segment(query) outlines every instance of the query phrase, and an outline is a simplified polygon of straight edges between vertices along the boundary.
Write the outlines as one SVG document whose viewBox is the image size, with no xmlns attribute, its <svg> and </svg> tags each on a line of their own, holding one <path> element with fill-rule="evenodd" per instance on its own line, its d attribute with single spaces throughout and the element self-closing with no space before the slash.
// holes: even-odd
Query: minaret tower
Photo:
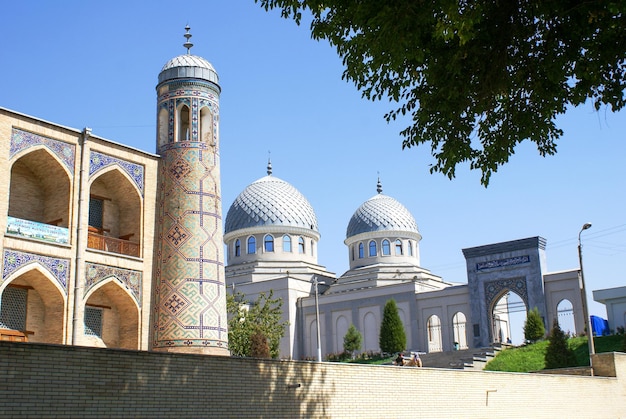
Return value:
<svg viewBox="0 0 626 419">
<path fill-rule="evenodd" d="M 166 63 L 159 75 L 157 88 L 157 151 L 161 158 L 159 169 L 154 291 L 152 349 L 175 352 L 229 355 L 228 343 L 219 157 L 219 96 L 221 91 L 216 71 L 206 59 L 191 54 L 190 32 L 187 25 L 185 37 L 187 53 L 176 57 Z"/>
</svg>

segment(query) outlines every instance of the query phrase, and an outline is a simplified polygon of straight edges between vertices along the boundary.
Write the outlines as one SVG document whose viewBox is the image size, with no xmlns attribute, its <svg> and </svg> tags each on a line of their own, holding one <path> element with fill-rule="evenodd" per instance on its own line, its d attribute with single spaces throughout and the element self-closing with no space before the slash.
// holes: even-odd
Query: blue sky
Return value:
<svg viewBox="0 0 626 419">
<path fill-rule="evenodd" d="M 249 184 L 264 175 L 270 151 L 275 176 L 291 183 L 307 197 L 317 213 L 322 238 L 319 244 L 319 262 L 339 275 L 348 269 L 348 252 L 343 242 L 348 221 L 359 205 L 376 193 L 376 180 L 380 176 L 384 192 L 402 202 L 415 216 L 423 238 L 420 246 L 422 266 L 452 282 L 466 283 L 463 248 L 535 236 L 546 237 L 548 270 L 552 272 L 578 267 L 577 235 L 585 221 L 594 225 L 582 235 L 587 290 L 626 286 L 626 112 L 594 111 L 590 104 L 571 110 L 558 121 L 564 132 L 556 156 L 541 158 L 531 144 L 520 145 L 508 164 L 495 173 L 487 190 L 479 184 L 480 174 L 460 166 L 455 180 L 427 172 L 432 161 L 427 147 L 402 151 L 401 123 L 387 124 L 383 117 L 393 104 L 363 100 L 354 86 L 342 80 L 341 60 L 327 43 L 311 40 L 308 28 L 280 18 L 278 11 L 266 12 L 251 0 L 123 1 L 11 1 L 3 4 L 0 28 L 0 106 L 77 129 L 91 127 L 95 135 L 151 152 L 155 151 L 156 82 L 159 71 L 169 59 L 184 52 L 184 25 L 191 25 L 193 53 L 209 60 L 219 73 L 221 87 L 221 160 L 224 216 L 236 196 Z M 590 313 L 606 317 L 604 306 L 591 301 Z"/>
</svg>

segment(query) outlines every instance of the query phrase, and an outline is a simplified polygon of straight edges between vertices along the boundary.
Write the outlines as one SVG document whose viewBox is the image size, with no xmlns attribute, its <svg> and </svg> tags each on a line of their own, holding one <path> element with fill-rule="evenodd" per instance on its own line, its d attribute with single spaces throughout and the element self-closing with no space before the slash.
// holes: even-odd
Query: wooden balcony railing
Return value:
<svg viewBox="0 0 626 419">
<path fill-rule="evenodd" d="M 131 256 L 139 257 L 139 243 L 132 242 L 126 239 L 120 239 L 104 235 L 89 231 L 88 234 L 88 248 L 110 252 Z"/>
</svg>

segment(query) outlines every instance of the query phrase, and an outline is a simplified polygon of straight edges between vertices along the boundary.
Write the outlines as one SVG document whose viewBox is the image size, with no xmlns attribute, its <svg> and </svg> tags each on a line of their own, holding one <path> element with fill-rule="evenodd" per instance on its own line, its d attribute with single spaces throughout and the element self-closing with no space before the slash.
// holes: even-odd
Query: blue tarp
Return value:
<svg viewBox="0 0 626 419">
<path fill-rule="evenodd" d="M 591 315 L 590 317 L 591 321 L 591 325 L 594 336 L 604 336 L 610 334 L 609 328 L 607 320 L 597 316 Z"/>
</svg>

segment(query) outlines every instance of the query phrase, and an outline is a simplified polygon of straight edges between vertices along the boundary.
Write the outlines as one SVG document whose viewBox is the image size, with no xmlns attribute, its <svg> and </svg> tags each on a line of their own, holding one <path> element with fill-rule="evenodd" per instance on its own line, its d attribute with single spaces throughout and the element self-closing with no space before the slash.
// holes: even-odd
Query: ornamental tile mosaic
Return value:
<svg viewBox="0 0 626 419">
<path fill-rule="evenodd" d="M 120 159 L 97 152 L 91 150 L 90 159 L 89 177 L 90 177 L 102 169 L 115 165 L 119 166 L 123 171 L 127 173 L 137 186 L 140 191 L 142 196 L 144 195 L 144 167 L 141 165 L 133 163 Z"/>
<path fill-rule="evenodd" d="M 6 249 L 5 248 L 3 258 L 3 271 L 2 280 L 5 281 L 15 272 L 19 269 L 30 264 L 36 264 L 47 270 L 56 280 L 67 295 L 70 263 L 70 259 L 56 258 Z"/>
<path fill-rule="evenodd" d="M 160 174 L 158 220 L 160 242 L 157 246 L 157 265 L 155 269 L 157 277 L 154 312 L 155 323 L 153 347 L 187 346 L 202 347 L 227 347 L 227 326 L 225 300 L 225 284 L 222 248 L 221 213 L 215 211 L 216 205 L 207 205 L 208 200 L 214 201 L 219 199 L 219 171 L 214 153 L 201 148 L 176 147 L 168 149 L 162 156 L 163 165 Z"/>
<path fill-rule="evenodd" d="M 528 292 L 525 278 L 513 278 L 511 279 L 506 279 L 484 282 L 485 294 L 485 299 L 488 307 L 495 298 L 499 298 L 506 289 L 519 295 L 528 308 Z"/>
<path fill-rule="evenodd" d="M 75 145 L 52 139 L 44 136 L 13 128 L 12 130 L 9 157 L 11 158 L 20 152 L 24 150 L 35 146 L 42 145 L 45 147 L 58 157 L 62 163 L 66 166 L 70 173 L 74 174 L 75 154 L 76 149 Z"/>
<path fill-rule="evenodd" d="M 84 294 L 85 295 L 95 286 L 104 280 L 113 277 L 119 281 L 123 286 L 129 290 L 131 294 L 141 308 L 142 302 L 142 272 L 114 267 L 106 265 L 102 265 L 93 263 L 86 263 L 86 276 Z"/>
</svg>

